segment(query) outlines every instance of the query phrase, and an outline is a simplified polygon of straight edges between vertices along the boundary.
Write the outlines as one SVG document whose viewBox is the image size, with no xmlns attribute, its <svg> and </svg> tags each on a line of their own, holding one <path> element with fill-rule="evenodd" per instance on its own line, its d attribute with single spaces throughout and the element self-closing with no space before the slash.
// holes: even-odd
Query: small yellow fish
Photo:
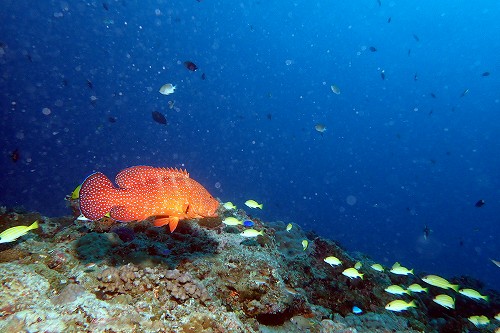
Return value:
<svg viewBox="0 0 500 333">
<path fill-rule="evenodd" d="M 228 217 L 221 221 L 225 224 L 231 226 L 242 225 L 243 223 L 242 221 L 237 219 L 238 218 L 232 217 Z"/>
<path fill-rule="evenodd" d="M 362 263 L 359 261 L 355 263 L 354 268 L 356 268 L 358 270 L 362 267 Z"/>
<path fill-rule="evenodd" d="M 412 284 L 406 289 L 414 293 L 426 292 L 426 293 L 428 292 L 428 288 L 424 288 L 420 285 L 415 283 L 416 284 Z"/>
<path fill-rule="evenodd" d="M 341 273 L 351 279 L 359 278 L 363 279 L 363 276 L 364 274 L 359 273 L 357 269 L 353 267 L 346 269 Z"/>
<path fill-rule="evenodd" d="M 414 274 L 413 271 L 413 269 L 409 270 L 408 268 L 398 265 L 400 266 L 393 266 L 390 271 L 392 273 L 398 275 L 403 275 Z"/>
<path fill-rule="evenodd" d="M 0 243 L 6 243 L 15 241 L 18 238 L 28 233 L 28 231 L 38 228 L 38 220 L 34 221 L 30 226 L 20 226 L 12 227 L 4 231 L 0 234 Z"/>
<path fill-rule="evenodd" d="M 410 292 L 407 290 L 398 285 L 391 285 L 384 289 L 387 292 L 391 294 L 398 295 L 406 294 L 410 295 Z"/>
<path fill-rule="evenodd" d="M 432 300 L 436 303 L 448 309 L 454 309 L 455 307 L 455 303 L 454 299 L 450 296 L 445 294 L 441 294 L 439 295 L 438 295 Z"/>
<path fill-rule="evenodd" d="M 302 239 L 302 244 L 304 252 L 307 248 L 309 243 L 308 240 L 304 239 L 303 241 Z"/>
<path fill-rule="evenodd" d="M 247 200 L 245 203 L 245 205 L 251 208 L 256 208 L 263 209 L 263 204 L 260 204 L 258 203 L 254 200 Z"/>
<path fill-rule="evenodd" d="M 176 88 L 177 87 L 169 83 L 166 84 L 164 84 L 159 90 L 160 93 L 164 95 L 166 95 L 173 94 Z"/>
<path fill-rule="evenodd" d="M 500 312 L 497 314 L 496 314 L 494 318 L 495 318 L 495 319 L 500 321 Z"/>
<path fill-rule="evenodd" d="M 227 202 L 223 204 L 223 207 L 227 210 L 232 210 L 236 209 L 236 206 L 231 202 Z"/>
<path fill-rule="evenodd" d="M 288 223 L 288 225 L 286 227 L 286 231 L 289 232 L 290 232 L 290 231 L 293 227 L 294 226 L 290 223 Z"/>
<path fill-rule="evenodd" d="M 324 259 L 325 262 L 329 264 L 333 267 L 333 266 L 337 266 L 342 264 L 340 260 L 337 257 L 333 256 L 329 256 Z"/>
<path fill-rule="evenodd" d="M 82 185 L 81 184 L 77 186 L 73 191 L 70 196 L 70 200 L 75 200 L 79 198 L 79 195 L 80 189 Z"/>
<path fill-rule="evenodd" d="M 454 291 L 458 291 L 459 287 L 458 285 L 454 285 L 445 279 L 439 276 L 435 275 L 428 275 L 424 277 L 423 276 L 422 280 L 427 283 L 433 286 L 435 286 L 446 290 L 447 289 L 453 289 Z"/>
<path fill-rule="evenodd" d="M 247 229 L 240 233 L 241 236 L 246 237 L 253 238 L 251 237 L 256 237 L 260 235 L 262 235 L 265 233 L 261 230 L 262 231 L 258 231 L 254 229 Z"/>
<path fill-rule="evenodd" d="M 383 272 L 384 270 L 383 266 L 379 264 L 372 264 L 374 265 L 369 266 L 373 269 L 379 272 Z"/>
<path fill-rule="evenodd" d="M 392 301 L 385 306 L 385 310 L 386 309 L 390 311 L 399 312 L 404 311 L 410 308 L 411 307 L 417 307 L 417 306 L 414 300 L 408 303 L 402 300 L 395 300 L 393 301 Z"/>
<path fill-rule="evenodd" d="M 467 319 L 477 327 L 487 325 L 491 322 L 490 321 L 487 317 L 483 315 L 479 316 L 475 315 L 477 316 L 471 316 Z"/>
<path fill-rule="evenodd" d="M 489 298 L 487 295 L 481 295 L 480 293 L 473 289 L 462 289 L 458 291 L 461 294 L 469 298 L 477 300 L 483 299 L 484 301 L 488 302 Z"/>
</svg>

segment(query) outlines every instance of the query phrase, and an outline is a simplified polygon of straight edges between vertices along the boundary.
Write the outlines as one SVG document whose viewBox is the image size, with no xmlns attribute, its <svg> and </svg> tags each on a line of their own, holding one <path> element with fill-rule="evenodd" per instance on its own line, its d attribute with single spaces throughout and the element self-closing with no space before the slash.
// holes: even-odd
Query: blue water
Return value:
<svg viewBox="0 0 500 333">
<path fill-rule="evenodd" d="M 489 287 L 500 289 L 500 270 L 488 259 L 500 259 L 500 41 L 498 37 L 500 9 L 497 1 L 386 1 L 305 1 L 119 1 L 98 2 L 3 1 L 0 13 L 0 90 L 1 124 L 0 203 L 10 206 L 21 205 L 53 217 L 69 213 L 63 200 L 87 175 L 98 170 L 112 177 L 123 168 L 135 165 L 183 167 L 219 199 L 241 205 L 250 198 L 264 203 L 263 211 L 250 211 L 257 218 L 297 223 L 343 244 L 347 249 L 363 252 L 386 266 L 398 261 L 416 271 L 449 276 L 467 274 L 487 282 Z M 177 85 L 174 95 L 164 96 L 157 91 L 165 82 Z M 153 110 L 166 114 L 167 126 L 152 121 Z M 200 68 L 195 72 L 187 71 L 182 62 L 193 61 Z M 320 122 L 328 128 L 321 136 L 313 127 Z M 19 160 L 13 163 L 10 152 L 19 149 Z M 330 91 L 332 83 L 342 90 L 339 96 Z M 481 198 L 487 203 L 479 209 L 473 205 Z M 424 226 L 433 231 L 424 240 Z"/>
</svg>

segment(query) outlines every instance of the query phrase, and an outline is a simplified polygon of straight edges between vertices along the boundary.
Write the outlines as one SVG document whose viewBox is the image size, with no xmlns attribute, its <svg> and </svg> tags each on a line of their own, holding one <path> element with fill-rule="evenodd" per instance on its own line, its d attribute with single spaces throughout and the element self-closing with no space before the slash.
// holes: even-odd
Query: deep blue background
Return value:
<svg viewBox="0 0 500 333">
<path fill-rule="evenodd" d="M 107 11 L 100 1 L 41 1 L 33 2 L 3 1 L 0 11 L 0 97 L 1 109 L 0 204 L 21 205 L 50 216 L 68 214 L 63 197 L 96 169 L 112 177 L 126 166 L 141 165 L 184 167 L 216 196 L 241 206 L 249 197 L 265 204 L 263 212 L 251 212 L 264 219 L 294 222 L 342 243 L 349 249 L 363 252 L 387 266 L 397 260 L 417 270 L 446 275 L 471 274 L 499 290 L 500 270 L 488 258 L 500 260 L 500 43 L 498 36 L 500 11 L 498 1 L 384 1 L 319 1 L 119 1 L 107 1 Z M 177 85 L 174 95 L 164 96 L 157 91 L 165 82 Z M 162 126 L 151 119 L 152 110 L 166 114 L 168 126 Z M 191 73 L 181 64 L 188 59 L 198 64 L 199 70 Z M 324 123 L 328 129 L 322 136 L 314 130 L 315 123 Z M 10 153 L 18 147 L 21 159 L 12 163 Z M 423 239 L 423 226 L 433 229 L 428 241 Z M 330 84 L 339 85 L 341 95 L 331 93 Z M 473 205 L 481 198 L 487 202 L 481 209 Z M 348 195 L 357 198 L 354 204 L 347 203 Z M 168 101 L 175 101 L 175 109 L 168 109 Z M 45 116 L 41 109 L 49 108 L 51 113 Z M 117 123 L 108 122 L 110 116 L 116 117 Z"/>
</svg>

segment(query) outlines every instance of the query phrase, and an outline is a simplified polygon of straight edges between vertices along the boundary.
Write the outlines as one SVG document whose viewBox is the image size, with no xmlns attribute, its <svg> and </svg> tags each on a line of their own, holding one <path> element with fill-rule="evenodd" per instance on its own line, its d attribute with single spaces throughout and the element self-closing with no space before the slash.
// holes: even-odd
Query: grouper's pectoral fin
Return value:
<svg viewBox="0 0 500 333">
<path fill-rule="evenodd" d="M 169 224 L 169 228 L 172 233 L 176 228 L 178 224 L 179 220 L 179 218 L 177 217 L 157 217 L 153 223 L 153 224 L 158 227 Z"/>
</svg>

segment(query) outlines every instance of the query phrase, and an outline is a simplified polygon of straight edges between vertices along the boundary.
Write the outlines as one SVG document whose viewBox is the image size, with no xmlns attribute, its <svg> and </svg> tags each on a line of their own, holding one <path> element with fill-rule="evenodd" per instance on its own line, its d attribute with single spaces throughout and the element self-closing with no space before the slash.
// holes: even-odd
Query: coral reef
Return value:
<svg viewBox="0 0 500 333">
<path fill-rule="evenodd" d="M 251 218 L 243 211 L 222 211 L 219 218 L 183 221 L 173 234 L 166 227 L 156 228 L 148 221 L 119 224 L 106 217 L 98 221 L 79 221 L 73 217 L 47 218 L 35 213 L 13 211 L 5 208 L 1 210 L 0 221 L 1 229 L 40 220 L 40 228 L 11 243 L 0 244 L 0 280 L 3 286 L 0 301 L 0 332 L 195 332 L 199 333 L 248 332 L 374 333 L 393 332 L 493 332 L 498 325 L 493 318 L 500 310 L 500 296 L 495 291 L 484 291 L 481 283 L 466 277 L 454 278 L 452 282 L 489 293 L 490 303 L 478 302 L 447 291 L 431 289 L 430 294 L 412 295 L 418 306 L 400 314 L 386 311 L 385 305 L 396 298 L 383 290 L 392 284 L 422 283 L 418 276 L 400 276 L 371 269 L 372 261 L 361 254 L 347 252 L 334 242 L 305 231 L 295 224 L 290 231 L 282 221 L 266 223 L 257 219 L 251 219 L 256 229 L 265 233 L 255 238 L 245 238 L 239 235 L 245 226 L 227 226 L 220 221 L 225 217 L 234 216 L 242 220 Z M 456 308 L 448 310 L 431 301 L 435 295 L 444 292 L 456 297 Z M 343 269 L 354 266 L 359 261 L 364 279 L 350 279 L 342 274 Z M 493 320 L 487 325 L 476 328 L 467 318 L 482 313 Z M 323 261 L 328 256 L 336 256 L 343 265 L 332 267 Z M 353 314 L 353 305 L 364 310 L 359 314 Z M 302 240 L 308 240 L 308 247 L 304 250 Z"/>
</svg>

